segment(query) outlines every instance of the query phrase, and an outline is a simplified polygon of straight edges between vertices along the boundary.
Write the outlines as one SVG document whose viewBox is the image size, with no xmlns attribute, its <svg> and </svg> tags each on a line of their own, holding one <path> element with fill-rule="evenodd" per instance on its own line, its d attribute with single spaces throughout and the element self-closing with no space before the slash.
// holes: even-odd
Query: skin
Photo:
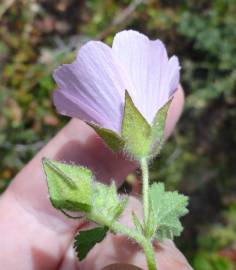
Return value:
<svg viewBox="0 0 236 270">
<path fill-rule="evenodd" d="M 142 268 L 147 269 L 143 253 L 135 243 L 122 236 L 109 234 L 104 241 L 95 247 L 84 261 L 78 263 L 72 248 L 73 238 L 76 232 L 89 226 L 88 222 L 81 220 L 71 220 L 52 207 L 49 200 L 45 176 L 42 169 L 41 159 L 44 157 L 77 163 L 84 165 L 93 170 L 100 181 L 108 183 L 112 176 L 116 181 L 117 185 L 121 184 L 125 176 L 135 168 L 135 164 L 126 160 L 124 156 L 112 153 L 97 136 L 91 128 L 79 120 L 73 119 L 20 171 L 0 199 L 0 268 L 7 270 L 17 269 L 24 270 L 67 269 L 99 270 L 113 263 L 127 263 L 136 265 Z M 160 245 L 156 244 L 156 254 L 159 270 L 167 270 L 174 269 L 183 270 L 191 269 L 184 257 L 171 241 L 167 241 Z M 165 131 L 166 137 L 170 135 L 181 113 L 184 100 L 183 92 L 180 88 L 176 93 L 169 112 Z M 134 209 L 137 213 L 142 214 L 141 206 L 138 200 L 134 198 L 130 198 L 128 207 L 121 221 L 129 224 L 130 209 Z M 133 269 L 122 266 L 118 269 Z"/>
</svg>

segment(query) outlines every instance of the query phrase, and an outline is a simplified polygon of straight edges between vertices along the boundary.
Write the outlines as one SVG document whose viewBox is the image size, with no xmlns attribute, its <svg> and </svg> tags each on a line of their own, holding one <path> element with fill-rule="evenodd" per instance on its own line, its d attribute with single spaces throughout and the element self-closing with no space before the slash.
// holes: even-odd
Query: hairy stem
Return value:
<svg viewBox="0 0 236 270">
<path fill-rule="evenodd" d="M 143 249 L 146 257 L 148 268 L 150 270 L 157 270 L 155 259 L 155 256 L 153 248 L 152 243 L 141 234 L 134 230 L 130 228 L 125 226 L 122 224 L 118 222 L 114 222 L 111 226 L 111 230 L 117 233 L 121 233 L 136 241 Z"/>
<path fill-rule="evenodd" d="M 152 244 L 150 240 L 151 239 L 146 239 L 144 235 L 137 231 L 132 228 L 128 227 L 117 221 L 110 223 L 110 221 L 106 219 L 107 218 L 98 214 L 100 213 L 94 213 L 91 215 L 87 215 L 87 218 L 99 224 L 107 226 L 112 231 L 115 233 L 120 233 L 126 236 L 131 239 L 135 240 L 143 249 L 145 254 L 148 267 L 149 270 L 157 270 L 155 260 L 155 256 Z"/>
<path fill-rule="evenodd" d="M 154 251 L 153 246 L 150 240 L 147 240 L 142 246 L 145 254 L 148 267 L 149 270 L 157 270 L 156 262 L 155 259 L 155 255 Z"/>
<path fill-rule="evenodd" d="M 148 224 L 149 212 L 149 176 L 148 167 L 148 163 L 146 158 L 142 158 L 140 161 L 142 173 L 142 184 L 143 190 L 142 188 L 143 203 L 144 221 L 144 229 L 146 232 L 146 228 Z"/>
</svg>

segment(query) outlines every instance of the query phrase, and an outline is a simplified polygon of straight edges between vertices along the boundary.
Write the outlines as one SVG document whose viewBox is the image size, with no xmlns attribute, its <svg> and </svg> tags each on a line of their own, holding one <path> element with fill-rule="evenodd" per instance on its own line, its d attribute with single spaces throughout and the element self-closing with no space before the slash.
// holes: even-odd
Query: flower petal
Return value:
<svg viewBox="0 0 236 270">
<path fill-rule="evenodd" d="M 107 119 L 102 117 L 102 116 L 87 105 L 82 102 L 77 100 L 75 96 L 67 94 L 70 92 L 60 89 L 59 89 L 53 93 L 53 97 L 54 103 L 56 106 L 57 110 L 60 114 L 65 115 L 76 118 L 80 117 L 80 118 L 92 123 L 100 123 L 101 126 L 105 125 L 109 122 L 108 121 Z"/>
<path fill-rule="evenodd" d="M 180 79 L 180 66 L 178 58 L 179 57 L 173 56 L 169 59 L 168 66 L 168 71 L 169 77 L 168 75 L 169 81 L 170 93 L 173 94 L 178 87 Z"/>
<path fill-rule="evenodd" d="M 77 117 L 89 122 L 93 122 L 98 125 L 112 130 L 116 132 L 120 131 L 123 112 L 123 106 L 126 86 L 127 86 L 122 76 L 122 68 L 113 53 L 111 48 L 101 42 L 91 41 L 84 45 L 79 52 L 76 61 L 71 64 L 63 65 L 54 72 L 54 78 L 59 87 L 54 96 L 54 102 L 59 112 L 62 112 L 70 116 Z"/>
<path fill-rule="evenodd" d="M 123 31 L 117 34 L 116 35 L 113 41 L 112 49 L 120 61 L 122 65 L 126 70 L 128 76 L 129 76 L 134 87 L 133 89 L 128 89 L 129 93 L 132 98 L 134 103 L 149 123 L 151 123 L 158 109 L 159 109 L 166 103 L 173 92 L 179 77 L 178 78 L 179 68 L 176 64 L 176 59 L 174 58 L 168 62 L 168 58 L 165 46 L 160 40 L 151 41 L 144 35 L 138 32 L 131 30 Z"/>
</svg>

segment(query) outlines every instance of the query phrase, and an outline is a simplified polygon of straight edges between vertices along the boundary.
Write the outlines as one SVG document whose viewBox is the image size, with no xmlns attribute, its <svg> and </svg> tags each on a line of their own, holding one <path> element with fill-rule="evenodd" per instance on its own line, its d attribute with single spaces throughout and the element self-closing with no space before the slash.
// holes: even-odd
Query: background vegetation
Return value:
<svg viewBox="0 0 236 270">
<path fill-rule="evenodd" d="M 180 57 L 182 68 L 182 82 L 187 96 L 184 114 L 173 136 L 164 149 L 163 155 L 154 162 L 152 172 L 152 179 L 165 181 L 170 189 L 177 188 L 190 196 L 190 214 L 184 219 L 185 227 L 184 233 L 177 243 L 181 249 L 188 257 L 196 270 L 236 270 L 236 116 L 236 0 L 183 0 L 167 1 L 93 0 L 84 1 L 74 0 L 42 1 L 26 0 L 2 0 L 0 6 L 0 158 L 0 190 L 3 191 L 11 179 L 22 167 L 55 133 L 68 119 L 57 115 L 52 105 L 50 97 L 55 85 L 51 76 L 53 69 L 61 63 L 71 61 L 77 48 L 88 39 L 101 39 L 110 44 L 115 32 L 125 28 L 133 28 L 145 33 L 152 38 L 161 38 L 167 45 L 170 54 L 175 53 Z"/>
</svg>

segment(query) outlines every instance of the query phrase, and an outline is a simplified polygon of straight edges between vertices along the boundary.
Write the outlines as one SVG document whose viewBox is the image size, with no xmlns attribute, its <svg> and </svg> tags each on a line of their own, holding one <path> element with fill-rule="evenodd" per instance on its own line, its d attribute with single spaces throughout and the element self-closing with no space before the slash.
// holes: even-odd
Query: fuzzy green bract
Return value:
<svg viewBox="0 0 236 270">
<path fill-rule="evenodd" d="M 70 165 L 56 161 L 51 160 L 44 158 L 43 163 L 44 170 L 46 174 L 47 180 L 51 203 L 55 208 L 68 210 L 73 211 L 82 211 L 86 212 L 90 211 L 92 203 L 92 196 L 93 190 L 92 185 L 93 179 L 93 175 L 91 171 L 85 168 L 80 166 Z"/>
<path fill-rule="evenodd" d="M 143 234 L 143 226 L 140 221 L 136 214 L 134 213 L 136 212 L 132 212 L 132 220 L 134 225 L 136 229 L 139 233 Z"/>
<path fill-rule="evenodd" d="M 122 124 L 121 138 L 124 140 L 125 147 L 125 151 L 131 154 L 135 159 L 139 160 L 142 158 L 151 158 L 159 154 L 161 148 L 164 140 L 164 133 L 165 123 L 167 115 L 168 110 L 172 99 L 163 106 L 157 113 L 153 121 L 152 125 L 150 125 L 138 110 L 135 106 L 132 100 L 127 91 L 126 90 L 124 112 Z"/>
<path fill-rule="evenodd" d="M 82 212 L 87 219 L 104 226 L 80 233 L 76 238 L 75 246 L 80 260 L 82 260 L 93 246 L 104 238 L 108 229 L 113 222 L 117 220 L 124 210 L 128 199 L 117 194 L 116 187 L 114 181 L 110 186 L 94 181 L 93 182 L 94 177 L 91 171 L 86 168 L 80 166 L 70 165 L 44 158 L 43 160 L 43 164 L 47 179 L 50 198 L 52 205 L 56 208 L 63 210 L 77 211 Z"/>
<path fill-rule="evenodd" d="M 105 227 L 98 227 L 88 230 L 84 231 L 80 231 L 80 232 L 75 238 L 74 246 L 77 256 L 81 262 L 85 257 L 86 257 L 88 253 L 95 245 L 103 240 L 107 234 L 108 228 L 108 227 L 103 226 Z"/>
<path fill-rule="evenodd" d="M 183 216 L 188 213 L 188 209 L 186 208 L 188 204 L 188 197 L 185 196 L 176 192 L 165 191 L 163 183 L 154 183 L 150 188 L 150 196 L 152 204 L 153 212 L 153 219 L 156 220 L 156 229 L 155 238 L 161 241 L 167 238 L 171 239 L 175 236 L 179 236 L 183 229 L 179 219 Z"/>
<path fill-rule="evenodd" d="M 143 157 L 147 156 L 150 148 L 150 141 L 151 127 L 142 115 L 135 106 L 132 100 L 127 91 L 126 90 L 125 99 L 125 103 L 123 119 L 122 124 L 122 130 L 121 135 L 125 142 L 125 147 L 127 152 L 128 152 L 135 157 L 139 159 Z"/>
<path fill-rule="evenodd" d="M 116 219 L 118 218 L 123 211 L 127 203 L 127 198 L 123 198 L 117 194 L 116 187 L 114 182 L 109 186 L 92 180 L 94 177 L 91 171 L 86 168 L 79 166 L 65 164 L 60 162 L 47 159 L 43 159 L 43 163 L 44 169 L 47 177 L 48 187 L 51 201 L 54 207 L 60 209 L 83 212 L 87 218 L 95 222 L 103 222 L 106 226 L 112 223 Z"/>
<path fill-rule="evenodd" d="M 122 150 L 124 146 L 124 142 L 120 136 L 112 130 L 100 127 L 92 123 L 87 123 L 88 125 L 92 127 L 95 131 L 104 141 L 114 152 Z"/>
<path fill-rule="evenodd" d="M 96 223 L 97 219 L 101 222 L 105 221 L 107 226 L 109 225 L 119 217 L 123 211 L 127 203 L 127 198 L 123 198 L 117 194 L 116 187 L 114 182 L 109 186 L 97 182 L 94 186 L 93 197 L 93 202 L 91 212 L 89 215 Z"/>
<path fill-rule="evenodd" d="M 170 105 L 173 99 L 172 97 L 163 107 L 159 109 L 159 110 L 156 114 L 154 119 L 153 120 L 151 130 L 151 139 L 152 143 L 151 150 L 151 155 L 154 156 L 158 155 L 161 149 L 164 142 L 164 132 L 167 115 Z"/>
<path fill-rule="evenodd" d="M 148 220 L 146 226 L 145 236 L 149 239 L 152 239 L 155 235 L 157 230 L 158 222 L 158 217 L 157 219 L 158 212 L 157 214 L 156 209 L 154 209 L 152 201 L 150 199 L 149 206 L 149 213 Z"/>
</svg>

